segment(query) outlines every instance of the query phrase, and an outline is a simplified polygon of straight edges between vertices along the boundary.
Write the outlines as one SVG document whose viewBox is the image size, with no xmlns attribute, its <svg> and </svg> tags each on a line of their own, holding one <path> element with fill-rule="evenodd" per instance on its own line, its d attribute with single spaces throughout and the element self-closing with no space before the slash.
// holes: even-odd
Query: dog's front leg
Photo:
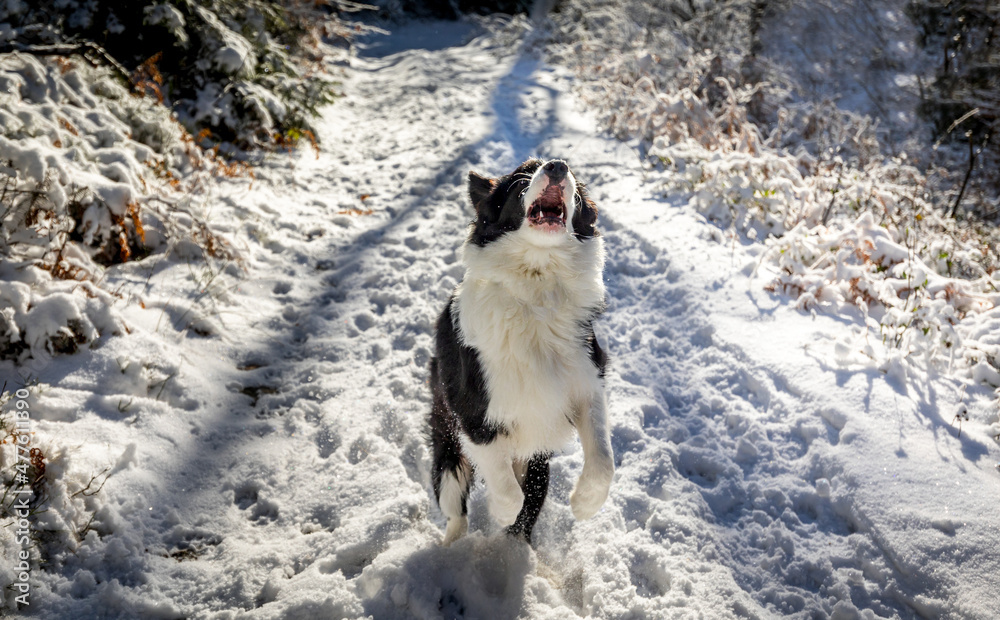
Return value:
<svg viewBox="0 0 1000 620">
<path fill-rule="evenodd" d="M 597 512 L 607 498 L 614 473 L 614 463 L 606 415 L 606 405 L 603 392 L 594 396 L 589 405 L 579 408 L 576 421 L 584 456 L 584 464 L 582 472 L 570 497 L 570 503 L 575 519 L 582 520 L 589 518 Z"/>
<path fill-rule="evenodd" d="M 524 496 L 514 472 L 512 458 L 507 450 L 497 441 L 486 444 L 477 444 L 467 443 L 463 448 L 475 464 L 476 469 L 485 481 L 490 511 L 501 526 L 505 527 L 514 524 L 524 502 Z"/>
</svg>

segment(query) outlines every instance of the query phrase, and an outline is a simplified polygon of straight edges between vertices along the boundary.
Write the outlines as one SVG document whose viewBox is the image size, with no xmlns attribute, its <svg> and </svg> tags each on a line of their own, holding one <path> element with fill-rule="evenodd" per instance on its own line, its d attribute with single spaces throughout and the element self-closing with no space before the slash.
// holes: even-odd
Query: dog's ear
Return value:
<svg viewBox="0 0 1000 620">
<path fill-rule="evenodd" d="M 492 179 L 482 176 L 473 171 L 469 171 L 469 193 L 473 206 L 477 209 L 482 201 L 486 199 L 492 191 L 495 186 L 496 181 Z"/>
<path fill-rule="evenodd" d="M 598 215 L 598 210 L 596 205 L 589 197 L 585 187 L 578 183 L 577 189 L 580 200 L 578 207 L 575 211 L 572 219 L 573 231 L 580 237 L 592 237 L 598 234 L 595 226 Z"/>
</svg>

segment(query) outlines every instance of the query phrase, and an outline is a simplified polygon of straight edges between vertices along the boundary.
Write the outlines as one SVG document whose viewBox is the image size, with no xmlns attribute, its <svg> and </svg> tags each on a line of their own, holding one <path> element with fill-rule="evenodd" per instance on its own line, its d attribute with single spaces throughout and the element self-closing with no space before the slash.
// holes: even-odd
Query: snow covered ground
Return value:
<svg viewBox="0 0 1000 620">
<path fill-rule="evenodd" d="M 254 182 L 222 180 L 210 191 L 210 220 L 243 258 L 230 264 L 207 263 L 172 253 L 109 269 L 103 286 L 120 294 L 115 308 L 129 330 L 100 337 L 92 349 L 33 365 L 30 403 L 36 442 L 46 452 L 50 502 L 32 526 L 49 532 L 31 574 L 31 612 L 42 618 L 678 618 L 997 618 L 999 455 L 993 390 L 915 365 L 885 374 L 862 353 L 868 333 L 863 320 L 800 311 L 791 299 L 765 291 L 778 272 L 761 256 L 767 247 L 724 234 L 681 195 L 662 194 L 671 172 L 645 166 L 631 146 L 604 136 L 571 93 L 573 76 L 518 49 L 502 49 L 463 24 L 415 23 L 361 50 L 344 81 L 344 94 L 318 124 L 324 149 L 271 157 L 255 170 Z M 588 522 L 574 522 L 566 499 L 583 461 L 577 445 L 552 461 L 552 486 L 530 547 L 507 539 L 490 520 L 481 486 L 471 496 L 471 534 L 448 549 L 439 547 L 444 522 L 431 497 L 423 427 L 433 320 L 463 272 L 457 254 L 469 215 L 464 183 L 468 169 L 500 175 L 530 155 L 565 158 L 597 198 L 608 254 L 609 309 L 596 331 L 609 353 L 608 398 L 617 472 L 606 508 Z M 19 369 L 0 361 L 0 378 L 19 388 Z M 953 419 L 962 403 L 971 411 L 961 433 Z M 7 612 L 13 611 L 13 592 L 3 591 Z M 0 575 L 11 581 L 13 568 L 5 560 Z M 996 309 L 984 324 L 1000 328 Z"/>
</svg>

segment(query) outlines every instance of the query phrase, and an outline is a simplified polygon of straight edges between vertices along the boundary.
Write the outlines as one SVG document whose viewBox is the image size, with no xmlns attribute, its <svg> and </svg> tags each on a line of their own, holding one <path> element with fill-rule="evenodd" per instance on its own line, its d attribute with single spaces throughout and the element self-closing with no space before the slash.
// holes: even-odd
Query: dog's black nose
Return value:
<svg viewBox="0 0 1000 620">
<path fill-rule="evenodd" d="M 568 172 L 568 166 L 564 160 L 551 160 L 544 164 L 543 169 L 550 179 L 551 182 L 560 182 L 565 178 Z"/>
</svg>

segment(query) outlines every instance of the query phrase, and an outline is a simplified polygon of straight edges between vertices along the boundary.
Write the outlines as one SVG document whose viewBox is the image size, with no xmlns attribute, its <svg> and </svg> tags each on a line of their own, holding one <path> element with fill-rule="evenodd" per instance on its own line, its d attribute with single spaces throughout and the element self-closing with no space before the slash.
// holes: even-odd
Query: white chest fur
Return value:
<svg viewBox="0 0 1000 620">
<path fill-rule="evenodd" d="M 576 412 L 603 388 L 584 341 L 586 323 L 603 303 L 605 292 L 602 277 L 604 258 L 603 240 L 598 237 L 583 242 L 567 237 L 564 243 L 539 247 L 517 231 L 483 247 L 466 244 L 462 252 L 467 271 L 457 293 L 458 328 L 465 343 L 478 351 L 490 398 L 487 414 L 489 421 L 502 424 L 509 432 L 508 443 L 514 455 L 523 459 L 537 452 L 557 450 L 571 439 Z"/>
</svg>

